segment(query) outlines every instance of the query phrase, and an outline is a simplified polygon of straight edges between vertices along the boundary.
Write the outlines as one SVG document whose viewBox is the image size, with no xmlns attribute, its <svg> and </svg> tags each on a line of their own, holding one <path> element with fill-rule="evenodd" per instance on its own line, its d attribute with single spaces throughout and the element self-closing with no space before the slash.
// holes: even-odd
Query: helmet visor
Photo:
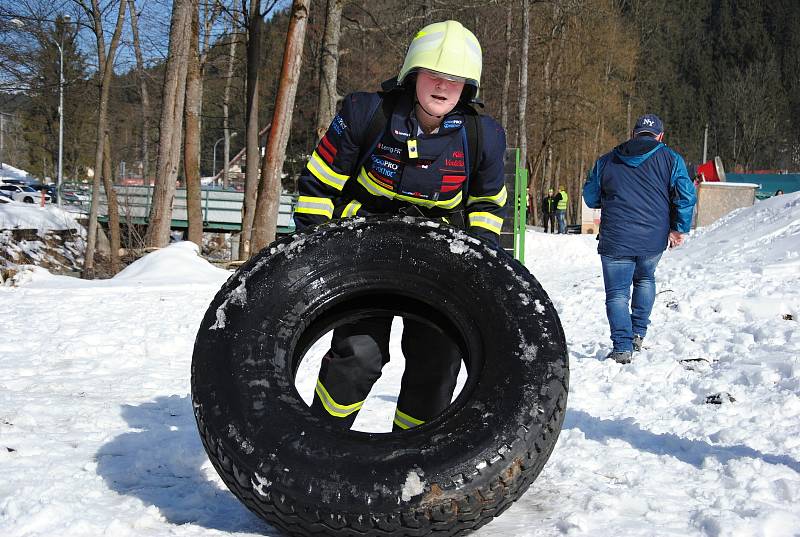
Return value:
<svg viewBox="0 0 800 537">
<path fill-rule="evenodd" d="M 423 73 L 428 76 L 434 79 L 439 79 L 451 82 L 464 83 L 468 82 L 466 78 L 448 74 L 423 68 L 418 69 L 419 73 Z"/>
</svg>

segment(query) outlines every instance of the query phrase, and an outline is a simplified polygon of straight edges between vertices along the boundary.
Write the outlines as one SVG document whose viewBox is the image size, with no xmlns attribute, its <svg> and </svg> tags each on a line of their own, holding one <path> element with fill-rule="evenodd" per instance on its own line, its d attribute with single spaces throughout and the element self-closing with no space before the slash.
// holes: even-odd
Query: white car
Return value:
<svg viewBox="0 0 800 537">
<path fill-rule="evenodd" d="M 49 203 L 51 199 L 50 195 L 36 190 L 27 185 L 11 184 L 0 184 L 0 195 L 13 199 L 13 200 L 28 203 L 41 203 L 41 196 L 44 195 L 45 201 Z"/>
</svg>

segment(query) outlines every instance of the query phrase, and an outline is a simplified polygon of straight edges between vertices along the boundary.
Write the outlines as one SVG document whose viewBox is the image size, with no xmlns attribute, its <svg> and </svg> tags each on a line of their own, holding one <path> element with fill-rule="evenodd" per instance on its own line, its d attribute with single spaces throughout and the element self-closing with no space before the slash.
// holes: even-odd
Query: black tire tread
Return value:
<svg viewBox="0 0 800 537">
<path fill-rule="evenodd" d="M 255 492 L 252 481 L 245 478 L 247 473 L 238 468 L 225 454 L 223 446 L 206 427 L 202 405 L 195 405 L 195 414 L 203 445 L 213 465 L 225 483 L 250 510 L 287 534 L 295 536 L 376 537 L 420 537 L 430 535 L 454 537 L 467 534 L 481 527 L 506 510 L 528 489 L 541 471 L 555 445 L 565 415 L 568 377 L 560 378 L 550 370 L 551 377 L 545 386 L 558 385 L 560 393 L 555 400 L 551 411 L 539 428 L 536 423 L 542 417 L 531 415 L 529 422 L 518 429 L 516 441 L 528 446 L 522 457 L 510 462 L 506 455 L 508 446 L 504 446 L 493 461 L 485 460 L 485 467 L 481 470 L 476 469 L 473 476 L 496 465 L 505 465 L 499 475 L 487 485 L 473 490 L 459 499 L 433 505 L 425 509 L 400 510 L 380 517 L 346 513 L 333 513 L 321 514 L 319 510 L 308 509 L 299 512 L 282 497 L 275 498 L 268 492 L 263 496 Z M 536 429 L 542 432 L 537 438 L 531 438 Z M 464 476 L 464 481 L 471 481 L 470 476 Z M 452 476 L 455 482 L 460 476 Z"/>
</svg>

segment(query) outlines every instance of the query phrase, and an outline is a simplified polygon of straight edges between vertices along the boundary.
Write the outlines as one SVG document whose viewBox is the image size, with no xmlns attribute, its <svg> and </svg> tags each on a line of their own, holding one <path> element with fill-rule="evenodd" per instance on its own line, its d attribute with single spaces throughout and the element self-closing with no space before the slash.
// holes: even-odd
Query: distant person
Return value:
<svg viewBox="0 0 800 537">
<path fill-rule="evenodd" d="M 558 234 L 566 234 L 566 212 L 568 205 L 568 198 L 569 198 L 564 186 L 563 185 L 559 187 L 559 192 L 556 197 L 557 201 L 556 208 L 556 214 L 558 221 Z"/>
<path fill-rule="evenodd" d="M 784 194 L 784 191 L 782 189 L 778 189 L 775 193 L 775 196 L 779 196 Z"/>
<path fill-rule="evenodd" d="M 696 193 L 682 157 L 663 143 L 664 132 L 662 120 L 653 114 L 645 114 L 637 120 L 630 139 L 598 159 L 589 174 L 583 189 L 584 200 L 589 207 L 602 209 L 598 249 L 601 259 L 606 297 L 606 308 L 613 348 L 607 357 L 623 364 L 630 363 L 633 351 L 641 350 L 655 298 L 655 269 L 664 250 L 681 245 L 690 228 Z"/>
<path fill-rule="evenodd" d="M 542 198 L 542 212 L 544 223 L 544 232 L 548 234 L 548 224 L 549 226 L 550 233 L 555 233 L 556 213 L 556 208 L 558 200 L 553 188 L 548 188 L 548 194 Z"/>
</svg>

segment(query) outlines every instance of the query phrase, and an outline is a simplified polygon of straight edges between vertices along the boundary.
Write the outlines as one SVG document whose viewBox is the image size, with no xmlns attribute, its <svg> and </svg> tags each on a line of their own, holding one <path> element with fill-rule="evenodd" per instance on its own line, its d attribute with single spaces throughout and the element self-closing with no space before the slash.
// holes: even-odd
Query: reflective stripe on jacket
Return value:
<svg viewBox="0 0 800 537">
<path fill-rule="evenodd" d="M 345 98 L 341 109 L 313 153 L 299 181 L 300 196 L 295 211 L 295 221 L 299 230 L 331 219 L 376 214 L 399 214 L 405 207 L 414 206 L 424 215 L 435 218 L 444 217 L 463 209 L 469 231 L 497 243 L 506 211 L 507 197 L 503 174 L 505 143 L 505 134 L 501 126 L 488 116 L 481 116 L 482 139 L 481 154 L 477 160 L 477 173 L 470 175 L 464 112 L 458 107 L 445 117 L 437 133 L 428 135 L 419 134 L 411 96 L 406 94 L 399 97 L 392 116 L 379 140 L 363 141 L 374 147 L 358 170 L 361 141 L 381 98 L 377 93 L 353 93 Z M 416 159 L 409 156 L 409 140 L 416 140 Z"/>
</svg>

